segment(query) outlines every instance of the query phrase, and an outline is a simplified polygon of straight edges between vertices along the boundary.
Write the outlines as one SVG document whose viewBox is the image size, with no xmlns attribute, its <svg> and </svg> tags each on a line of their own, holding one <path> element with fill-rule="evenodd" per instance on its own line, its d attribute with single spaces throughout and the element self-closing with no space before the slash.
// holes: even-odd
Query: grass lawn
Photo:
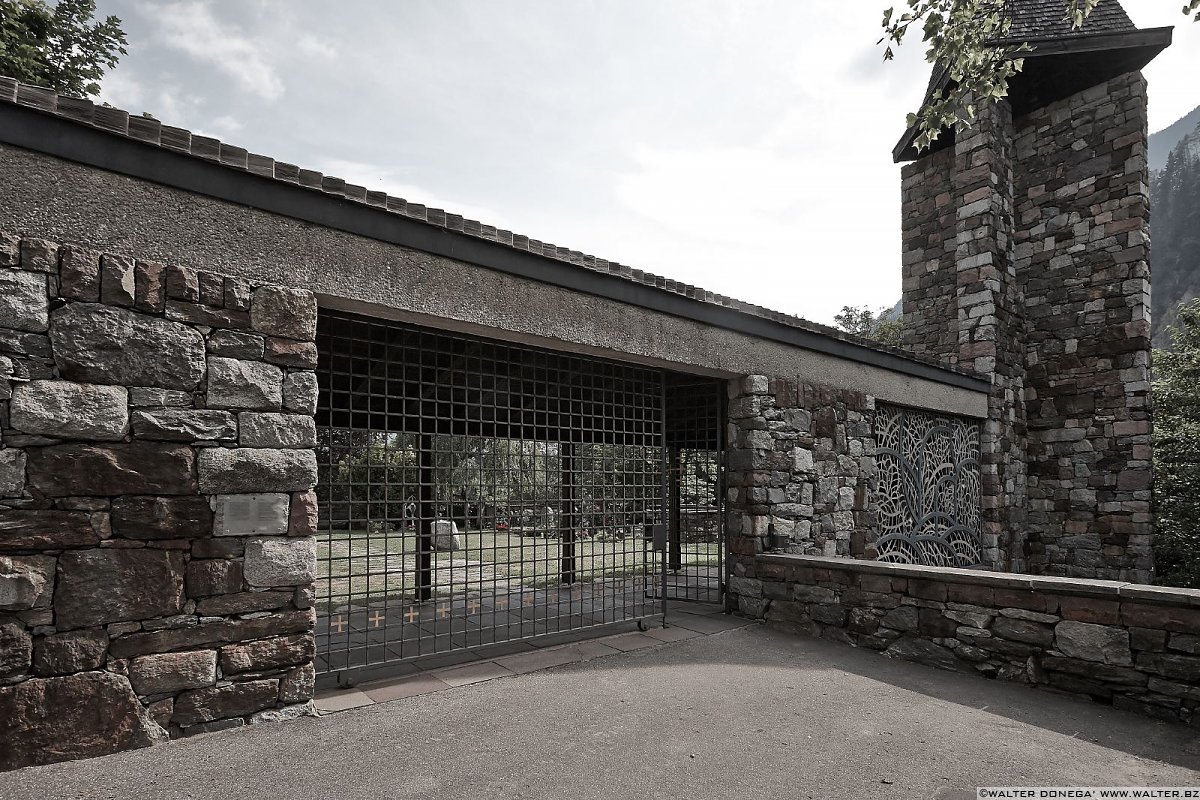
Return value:
<svg viewBox="0 0 1200 800">
<path fill-rule="evenodd" d="M 562 548 L 561 540 L 522 536 L 519 531 L 470 530 L 458 536 L 464 547 L 453 551 L 436 551 L 433 555 L 434 593 L 446 595 L 518 586 L 538 588 L 560 584 Z M 412 532 L 371 533 L 362 530 L 333 531 L 318 539 L 318 561 L 317 600 L 322 603 L 341 602 L 354 598 L 393 596 L 414 592 L 417 584 L 419 538 Z M 628 538 L 614 541 L 577 540 L 575 544 L 576 572 L 581 581 L 642 575 L 651 554 L 644 549 L 644 538 Z M 720 562 L 718 543 L 685 543 L 683 561 L 689 565 L 715 565 Z"/>
</svg>

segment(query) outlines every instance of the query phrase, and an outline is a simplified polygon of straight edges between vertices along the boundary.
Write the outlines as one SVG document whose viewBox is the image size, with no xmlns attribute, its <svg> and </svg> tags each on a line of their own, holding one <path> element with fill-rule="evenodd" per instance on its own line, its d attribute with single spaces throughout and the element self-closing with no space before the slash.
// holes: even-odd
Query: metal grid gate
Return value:
<svg viewBox="0 0 1200 800">
<path fill-rule="evenodd" d="M 668 599 L 715 603 L 722 602 L 724 587 L 724 495 L 721 440 L 724 415 L 724 388 L 720 382 L 687 376 L 668 375 L 666 432 L 668 473 L 667 568 L 663 583 Z"/>
<path fill-rule="evenodd" d="M 417 326 L 322 310 L 318 324 L 319 378 L 317 649 L 318 670 L 327 673 L 404 661 L 450 651 L 640 619 L 662 613 L 659 567 L 646 536 L 647 527 L 694 515 L 696 491 L 685 489 L 679 502 L 669 501 L 667 453 L 690 453 L 686 431 L 698 425 L 667 424 L 667 401 L 696 395 L 700 384 L 686 385 L 664 371 L 427 329 Z M 695 458 L 678 454 L 675 469 Z M 703 417 L 692 410 L 678 419 Z"/>
</svg>

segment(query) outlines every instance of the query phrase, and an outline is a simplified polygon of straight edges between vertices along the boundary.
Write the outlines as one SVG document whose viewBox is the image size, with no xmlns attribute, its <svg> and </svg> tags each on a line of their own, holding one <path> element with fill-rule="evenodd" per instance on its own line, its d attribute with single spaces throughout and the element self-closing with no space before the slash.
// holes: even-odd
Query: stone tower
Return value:
<svg viewBox="0 0 1200 800">
<path fill-rule="evenodd" d="M 909 129 L 893 151 L 903 168 L 903 315 L 906 347 L 993 377 L 993 389 L 982 444 L 984 544 L 990 564 L 999 570 L 1147 582 L 1152 578 L 1149 211 L 1148 204 L 1146 84 L 1139 70 L 1171 42 L 1171 28 L 1138 30 L 1116 0 L 1103 2 L 1079 31 L 1064 22 L 1062 0 L 1009 0 L 1013 38 L 1033 47 L 1006 100 L 982 108 L 977 126 L 962 133 L 944 132 L 932 149 L 918 154 L 912 144 L 917 131 Z M 935 69 L 928 92 L 945 86 L 948 76 Z"/>
</svg>

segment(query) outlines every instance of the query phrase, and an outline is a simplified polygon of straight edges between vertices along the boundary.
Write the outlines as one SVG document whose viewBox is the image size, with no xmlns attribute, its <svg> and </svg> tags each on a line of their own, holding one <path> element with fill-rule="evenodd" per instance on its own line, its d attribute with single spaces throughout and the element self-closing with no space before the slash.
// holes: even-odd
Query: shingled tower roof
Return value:
<svg viewBox="0 0 1200 800">
<path fill-rule="evenodd" d="M 1079 30 L 1067 19 L 1064 0 L 1007 0 L 1006 11 L 1011 21 L 1010 31 L 1004 42 L 1029 43 L 1034 51 L 1026 55 L 1025 69 L 1011 80 L 1009 100 L 1016 115 L 1026 113 L 1122 74 L 1142 68 L 1170 43 L 1173 27 L 1138 30 L 1118 0 L 1101 0 Z M 917 159 L 918 154 L 913 146 L 916 130 L 915 125 L 907 130 L 892 153 L 897 162 Z M 933 70 L 923 103 L 928 103 L 934 92 L 948 86 L 950 79 L 945 69 L 938 65 Z M 931 148 L 937 150 L 952 145 L 955 137 L 951 131 L 942 134 Z"/>
<path fill-rule="evenodd" d="M 1066 17 L 1064 0 L 1009 0 L 1006 10 L 1011 20 L 1010 39 L 1022 40 L 1053 38 L 1137 30 L 1118 0 L 1102 0 L 1091 13 L 1080 29 L 1075 29 Z"/>
</svg>

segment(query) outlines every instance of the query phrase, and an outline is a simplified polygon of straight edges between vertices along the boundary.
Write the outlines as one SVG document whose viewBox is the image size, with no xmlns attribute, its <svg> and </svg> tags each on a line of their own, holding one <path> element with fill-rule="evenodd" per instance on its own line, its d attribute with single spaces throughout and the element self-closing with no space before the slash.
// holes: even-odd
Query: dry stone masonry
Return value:
<svg viewBox="0 0 1200 800">
<path fill-rule="evenodd" d="M 316 304 L 313 294 L 70 245 L 0 234 L 0 739 L 0 769 L 107 753 L 179 736 L 310 713 L 314 679 L 315 494 Z"/>
<path fill-rule="evenodd" d="M 1200 727 L 1200 592 L 1107 581 L 1028 576 L 806 556 L 765 554 L 749 564 L 732 588 L 743 612 L 806 635 L 829 638 L 931 666 L 1083 695 L 1117 707 Z"/>
<path fill-rule="evenodd" d="M 1150 344 L 1148 181 L 1146 161 L 1146 84 L 1140 73 L 1130 72 L 1014 118 L 1007 103 L 981 105 L 979 126 L 950 146 L 905 166 L 903 176 L 905 344 L 919 354 L 938 357 L 994 377 L 989 416 L 982 438 L 983 542 L 999 567 L 1010 571 L 1149 582 L 1152 576 Z"/>
<path fill-rule="evenodd" d="M 744 610 L 757 614 L 757 604 L 738 588 L 753 568 L 754 555 L 767 552 L 878 560 L 941 566 L 987 566 L 980 523 L 979 421 L 927 413 L 878 402 L 870 395 L 789 379 L 750 376 L 730 384 L 727 472 L 727 533 L 729 540 L 733 604 L 750 603 Z"/>
</svg>

